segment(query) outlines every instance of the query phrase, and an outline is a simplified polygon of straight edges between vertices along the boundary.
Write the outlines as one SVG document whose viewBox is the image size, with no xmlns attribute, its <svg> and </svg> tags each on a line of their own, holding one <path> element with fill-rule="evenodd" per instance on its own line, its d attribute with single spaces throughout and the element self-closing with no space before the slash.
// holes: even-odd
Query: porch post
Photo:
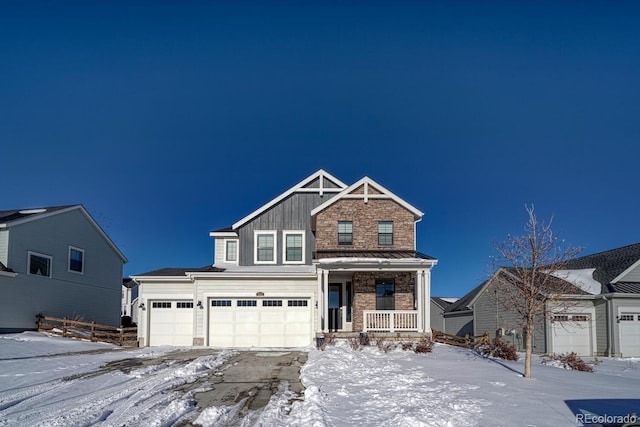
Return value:
<svg viewBox="0 0 640 427">
<path fill-rule="evenodd" d="M 424 332 L 431 333 L 430 316 L 430 288 L 431 268 L 423 271 L 424 277 L 423 281 L 423 285 L 424 293 L 423 291 L 424 301 L 424 309 L 423 307 L 424 315 Z"/>
<path fill-rule="evenodd" d="M 420 333 L 424 332 L 424 326 L 423 313 L 424 309 L 423 296 L 424 291 L 423 286 L 424 281 L 423 276 L 424 270 L 416 270 L 416 288 L 417 308 L 418 314 L 417 319 L 417 323 L 418 332 Z"/>
<path fill-rule="evenodd" d="M 316 309 L 316 314 L 317 318 L 316 323 L 316 332 L 321 333 L 323 329 L 323 312 L 324 300 L 322 280 L 322 270 L 318 269 L 317 274 L 317 286 Z"/>
<path fill-rule="evenodd" d="M 324 323 L 324 332 L 327 333 L 329 332 L 328 323 L 329 316 L 328 303 L 328 284 L 329 280 L 328 278 L 329 274 L 329 270 L 322 270 L 323 276 L 323 301 Z"/>
</svg>

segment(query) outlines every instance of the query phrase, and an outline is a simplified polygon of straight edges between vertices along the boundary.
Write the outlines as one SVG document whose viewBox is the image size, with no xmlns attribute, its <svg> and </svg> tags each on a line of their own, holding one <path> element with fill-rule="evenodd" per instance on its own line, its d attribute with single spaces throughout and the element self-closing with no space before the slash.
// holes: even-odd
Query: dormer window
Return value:
<svg viewBox="0 0 640 427">
<path fill-rule="evenodd" d="M 378 221 L 378 246 L 393 246 L 393 221 Z"/>
<path fill-rule="evenodd" d="M 276 254 L 276 231 L 255 231 L 255 263 L 259 264 L 261 263 L 270 264 L 276 263 L 275 253 Z"/>
<path fill-rule="evenodd" d="M 353 245 L 353 225 L 352 221 L 338 221 L 338 245 Z"/>
<path fill-rule="evenodd" d="M 238 240 L 235 239 L 231 240 L 226 240 L 225 245 L 225 262 L 230 263 L 234 263 L 238 261 Z"/>
</svg>

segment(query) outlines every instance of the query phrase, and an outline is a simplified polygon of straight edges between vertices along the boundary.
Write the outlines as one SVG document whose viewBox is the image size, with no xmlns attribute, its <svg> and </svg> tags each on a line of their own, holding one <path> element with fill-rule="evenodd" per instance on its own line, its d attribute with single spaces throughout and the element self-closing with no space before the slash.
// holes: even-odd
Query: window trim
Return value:
<svg viewBox="0 0 640 427">
<path fill-rule="evenodd" d="M 306 234 L 304 230 L 285 230 L 282 232 L 283 238 L 283 248 L 282 259 L 283 264 L 305 264 L 306 239 Z M 287 248 L 288 250 L 287 241 L 287 235 L 302 235 L 302 244 L 301 249 L 302 251 L 301 256 L 301 260 L 297 261 L 291 261 L 287 260 Z"/>
<path fill-rule="evenodd" d="M 353 221 L 351 220 L 338 220 L 337 223 L 337 245 L 340 246 L 353 246 Z M 340 230 L 340 225 L 343 224 L 347 224 L 347 223 L 351 225 L 351 232 L 349 233 L 341 233 Z M 349 243 L 342 243 L 340 238 L 341 234 L 344 235 L 350 234 L 351 238 Z"/>
<path fill-rule="evenodd" d="M 277 232 L 274 230 L 254 230 L 254 264 L 277 264 Z M 273 260 L 269 261 L 258 261 L 258 235 L 272 235 L 273 239 Z"/>
<path fill-rule="evenodd" d="M 27 274 L 33 276 L 49 278 L 53 278 L 52 277 L 53 257 L 48 255 L 33 251 L 28 251 L 27 262 Z M 32 255 L 48 259 L 48 275 L 43 275 L 31 273 L 31 257 Z"/>
<path fill-rule="evenodd" d="M 83 275 L 84 274 L 85 262 L 85 253 L 84 249 L 70 245 L 68 247 L 68 272 L 74 273 L 75 274 L 79 274 Z M 80 252 L 82 255 L 81 266 L 81 270 L 79 271 L 71 269 L 71 254 L 72 250 Z"/>
<path fill-rule="evenodd" d="M 239 253 L 239 239 L 225 239 L 224 246 L 224 262 L 227 263 L 232 263 L 236 264 L 238 263 Z M 236 259 L 231 261 L 228 257 L 228 244 L 231 242 L 235 242 L 236 246 Z"/>
<path fill-rule="evenodd" d="M 377 222 L 377 230 L 378 242 L 378 246 L 383 246 L 387 247 L 395 245 L 394 244 L 394 222 L 389 220 L 383 220 Z M 381 233 L 380 228 L 381 224 L 390 224 L 391 226 L 391 232 L 389 233 Z M 390 234 L 391 239 L 391 243 L 381 243 L 381 238 L 382 236 L 386 237 L 389 236 Z"/>
</svg>

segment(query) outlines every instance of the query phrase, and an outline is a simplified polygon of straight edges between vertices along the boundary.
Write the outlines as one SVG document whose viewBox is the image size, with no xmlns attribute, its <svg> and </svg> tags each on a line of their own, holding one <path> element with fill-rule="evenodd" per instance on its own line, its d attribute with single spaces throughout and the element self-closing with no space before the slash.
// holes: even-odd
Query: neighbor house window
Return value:
<svg viewBox="0 0 640 427">
<path fill-rule="evenodd" d="M 353 245 L 353 226 L 352 221 L 338 221 L 338 245 Z"/>
<path fill-rule="evenodd" d="M 52 257 L 47 255 L 29 251 L 28 254 L 28 270 L 29 274 L 33 275 L 37 275 L 47 277 L 51 277 L 51 269 Z"/>
<path fill-rule="evenodd" d="M 238 240 L 228 240 L 226 241 L 225 250 L 225 262 L 237 262 L 238 258 Z"/>
<path fill-rule="evenodd" d="M 83 273 L 84 271 L 84 250 L 75 247 L 69 246 L 69 262 L 68 269 L 70 272 Z"/>
<path fill-rule="evenodd" d="M 255 231 L 255 238 L 256 245 L 255 254 L 255 263 L 276 263 L 275 253 L 276 255 L 276 235 L 275 231 L 263 232 L 265 231 Z"/>
<path fill-rule="evenodd" d="M 304 232 L 300 231 L 284 231 L 283 234 L 285 244 L 283 256 L 285 263 L 304 263 Z"/>
<path fill-rule="evenodd" d="M 395 285 L 393 279 L 377 279 L 375 287 L 376 291 L 376 310 L 395 310 Z"/>
<path fill-rule="evenodd" d="M 393 221 L 378 221 L 378 246 L 388 246 L 393 245 Z"/>
</svg>

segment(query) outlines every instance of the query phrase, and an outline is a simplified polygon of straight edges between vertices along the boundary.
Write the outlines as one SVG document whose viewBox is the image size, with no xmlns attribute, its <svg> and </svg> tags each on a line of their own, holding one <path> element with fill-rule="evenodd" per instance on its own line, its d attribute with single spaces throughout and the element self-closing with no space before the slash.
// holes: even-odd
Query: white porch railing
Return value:
<svg viewBox="0 0 640 427">
<path fill-rule="evenodd" d="M 363 332 L 372 331 L 385 332 L 408 331 L 418 331 L 418 311 L 379 310 L 377 311 L 363 311 Z"/>
</svg>

